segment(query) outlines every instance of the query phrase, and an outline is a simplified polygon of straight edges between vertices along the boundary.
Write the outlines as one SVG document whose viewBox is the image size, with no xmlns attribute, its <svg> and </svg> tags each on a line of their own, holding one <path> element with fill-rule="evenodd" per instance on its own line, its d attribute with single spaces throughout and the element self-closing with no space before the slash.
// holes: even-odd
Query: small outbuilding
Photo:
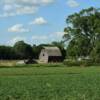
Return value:
<svg viewBox="0 0 100 100">
<path fill-rule="evenodd" d="M 39 61 L 44 63 L 53 62 L 61 62 L 63 59 L 62 54 L 59 48 L 57 47 L 43 47 L 43 48 L 40 53 L 39 60 Z"/>
</svg>

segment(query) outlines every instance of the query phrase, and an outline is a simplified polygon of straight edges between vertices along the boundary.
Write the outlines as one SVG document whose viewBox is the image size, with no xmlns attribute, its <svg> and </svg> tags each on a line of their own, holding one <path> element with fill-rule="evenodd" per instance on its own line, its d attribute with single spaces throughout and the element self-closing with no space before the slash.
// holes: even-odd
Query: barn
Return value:
<svg viewBox="0 0 100 100">
<path fill-rule="evenodd" d="M 40 53 L 39 60 L 39 61 L 44 63 L 53 62 L 61 62 L 62 60 L 62 55 L 60 49 L 57 47 L 43 47 L 43 48 Z"/>
</svg>

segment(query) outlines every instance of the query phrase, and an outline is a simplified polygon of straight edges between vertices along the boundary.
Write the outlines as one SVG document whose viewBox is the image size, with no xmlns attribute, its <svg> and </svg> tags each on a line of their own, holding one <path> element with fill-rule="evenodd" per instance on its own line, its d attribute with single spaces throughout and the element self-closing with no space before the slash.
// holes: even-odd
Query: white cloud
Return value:
<svg viewBox="0 0 100 100">
<path fill-rule="evenodd" d="M 64 32 L 55 32 L 54 34 L 59 37 L 61 37 L 66 33 Z"/>
<path fill-rule="evenodd" d="M 79 3 L 75 0 L 68 0 L 67 3 L 68 6 L 74 8 L 74 7 L 78 7 L 79 5 Z"/>
<path fill-rule="evenodd" d="M 37 18 L 33 21 L 29 23 L 31 24 L 42 25 L 47 24 L 47 21 L 42 17 L 38 17 L 40 18 Z"/>
<path fill-rule="evenodd" d="M 4 13 L 0 13 L 0 17 L 8 17 L 13 15 L 13 16 L 25 14 L 35 14 L 41 6 L 50 4 L 54 2 L 56 0 L 1 0 L 1 1 L 0 5 L 1 3 L 3 7 L 2 12 Z"/>
<path fill-rule="evenodd" d="M 9 4 L 15 4 L 13 3 L 22 4 L 29 4 L 36 5 L 49 4 L 53 3 L 55 0 L 0 0 L 4 3 Z"/>
<path fill-rule="evenodd" d="M 9 12 L 10 13 L 7 12 L 3 13 L 1 16 L 0 14 L 0 18 L 12 16 L 16 16 L 14 15 L 16 14 Z"/>
<path fill-rule="evenodd" d="M 15 32 L 19 33 L 20 31 L 20 33 L 25 32 L 29 32 L 29 30 L 24 28 L 22 24 L 17 24 L 13 26 L 8 29 L 8 32 Z"/>
<path fill-rule="evenodd" d="M 59 32 L 61 31 L 58 32 L 54 32 L 49 35 L 50 38 L 55 38 L 53 39 L 58 38 L 62 38 L 64 34 L 67 34 L 64 32 Z"/>
<path fill-rule="evenodd" d="M 37 35 L 33 35 L 35 36 L 32 36 L 32 40 L 41 40 L 39 41 L 43 40 L 47 40 L 49 38 L 45 35 L 41 36 Z"/>
<path fill-rule="evenodd" d="M 54 2 L 54 0 L 42 0 L 40 1 L 44 4 L 49 4 Z"/>
<path fill-rule="evenodd" d="M 39 9 L 35 6 L 31 6 L 27 5 L 29 6 L 18 5 L 14 4 L 16 5 L 7 5 L 9 4 L 5 5 L 3 8 L 4 12 L 3 14 L 0 14 L 0 17 L 6 17 L 19 15 L 28 14 L 35 14 L 38 10 Z"/>
<path fill-rule="evenodd" d="M 38 10 L 37 7 L 31 6 L 24 6 L 22 7 L 23 6 L 19 7 L 16 9 L 16 15 L 27 14 L 33 14 Z"/>
<path fill-rule="evenodd" d="M 54 33 L 50 33 L 46 35 L 40 35 L 42 36 L 38 35 L 33 35 L 32 37 L 32 41 L 38 43 L 38 42 L 41 43 L 49 42 L 49 43 L 53 41 L 55 41 L 55 38 L 57 40 L 61 40 L 63 35 L 66 33 L 63 32 L 52 32 Z"/>
<path fill-rule="evenodd" d="M 16 42 L 24 40 L 23 41 L 27 40 L 25 39 L 27 38 L 18 36 L 16 37 L 15 37 L 6 43 L 9 45 L 12 45 L 13 46 Z"/>
<path fill-rule="evenodd" d="M 13 9 L 13 6 L 8 4 L 6 4 L 5 6 L 4 4 L 3 10 L 5 11 L 9 11 Z"/>
<path fill-rule="evenodd" d="M 41 44 L 39 43 L 43 44 L 41 43 L 47 43 L 49 39 L 50 38 L 46 35 L 40 35 L 42 36 L 38 35 L 33 35 L 31 38 L 31 42 L 35 44 Z"/>
</svg>

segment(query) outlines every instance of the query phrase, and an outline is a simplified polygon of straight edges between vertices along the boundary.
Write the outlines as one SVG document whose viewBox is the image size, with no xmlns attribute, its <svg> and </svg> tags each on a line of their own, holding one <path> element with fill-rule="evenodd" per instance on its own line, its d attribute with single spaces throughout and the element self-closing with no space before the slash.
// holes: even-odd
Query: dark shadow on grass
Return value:
<svg viewBox="0 0 100 100">
<path fill-rule="evenodd" d="M 61 75 L 65 75 L 63 76 L 68 75 L 80 75 L 80 73 L 36 73 L 30 74 L 32 73 L 26 74 L 28 73 L 24 73 L 20 74 L 0 74 L 0 77 L 5 76 L 50 76 L 54 75 L 52 76 Z"/>
<path fill-rule="evenodd" d="M 0 68 L 25 68 L 38 67 L 67 67 L 63 64 L 57 64 L 53 63 L 55 64 L 29 64 L 21 65 L 9 66 L 0 66 Z"/>
</svg>

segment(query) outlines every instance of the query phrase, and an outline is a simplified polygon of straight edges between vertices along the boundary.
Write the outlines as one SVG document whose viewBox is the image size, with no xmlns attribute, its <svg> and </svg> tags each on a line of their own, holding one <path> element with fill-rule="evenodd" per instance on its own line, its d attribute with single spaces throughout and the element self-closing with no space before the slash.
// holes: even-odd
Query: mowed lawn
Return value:
<svg viewBox="0 0 100 100">
<path fill-rule="evenodd" d="M 48 66 L 43 67 L 44 65 L 41 65 L 40 67 L 37 65 L 33 66 L 32 65 L 28 66 L 18 68 L 17 67 L 13 68 L 0 68 L 0 100 L 100 100 L 100 68 L 98 67 L 74 67 L 58 66 L 57 68 L 57 65 L 52 66 L 52 65 L 48 67 Z"/>
</svg>

